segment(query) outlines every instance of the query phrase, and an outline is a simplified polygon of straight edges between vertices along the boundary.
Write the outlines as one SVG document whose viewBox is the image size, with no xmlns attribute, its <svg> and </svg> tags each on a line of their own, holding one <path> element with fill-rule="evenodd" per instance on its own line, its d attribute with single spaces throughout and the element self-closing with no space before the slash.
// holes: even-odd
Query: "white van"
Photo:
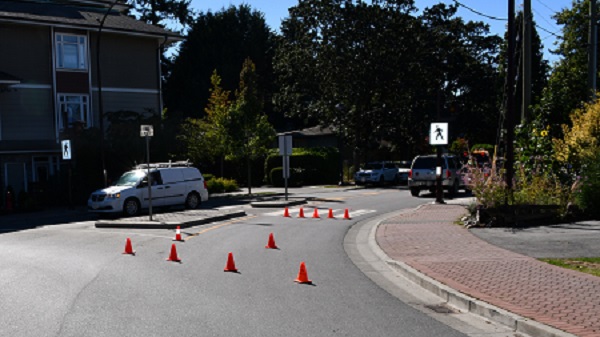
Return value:
<svg viewBox="0 0 600 337">
<path fill-rule="evenodd" d="M 208 200 L 208 192 L 203 176 L 197 168 L 192 167 L 186 162 L 178 162 L 174 163 L 162 163 L 150 164 L 151 189 L 152 207 L 164 207 L 182 205 L 190 209 L 195 209 L 203 202 Z M 125 173 L 110 187 L 93 192 L 88 200 L 88 208 L 90 212 L 105 213 L 122 213 L 129 216 L 138 215 L 140 210 L 149 208 L 148 187 L 148 165 L 139 165 L 133 170 Z"/>
</svg>

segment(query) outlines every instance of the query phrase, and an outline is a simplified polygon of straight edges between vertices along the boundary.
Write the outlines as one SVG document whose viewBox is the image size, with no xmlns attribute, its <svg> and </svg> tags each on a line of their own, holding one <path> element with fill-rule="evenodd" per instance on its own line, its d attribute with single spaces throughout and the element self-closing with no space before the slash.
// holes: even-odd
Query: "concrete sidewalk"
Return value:
<svg viewBox="0 0 600 337">
<path fill-rule="evenodd" d="M 460 309 L 475 312 L 482 309 L 476 304 L 482 301 L 500 310 L 485 310 L 487 318 L 509 325 L 515 325 L 515 330 L 534 336 L 566 336 L 570 334 L 582 337 L 600 337 L 600 278 L 590 275 L 557 267 L 492 245 L 476 237 L 462 226 L 455 224 L 456 220 L 467 213 L 465 207 L 460 205 L 426 204 L 412 211 L 402 213 L 382 221 L 374 234 L 376 242 L 386 255 L 393 267 L 415 270 L 426 279 L 433 279 L 433 283 L 443 285 L 437 288 L 429 284 L 431 290 L 445 296 L 447 300 Z M 450 297 L 443 287 L 448 287 L 455 291 Z M 517 315 L 502 315 L 503 310 Z M 532 320 L 540 324 L 525 324 Z"/>
</svg>

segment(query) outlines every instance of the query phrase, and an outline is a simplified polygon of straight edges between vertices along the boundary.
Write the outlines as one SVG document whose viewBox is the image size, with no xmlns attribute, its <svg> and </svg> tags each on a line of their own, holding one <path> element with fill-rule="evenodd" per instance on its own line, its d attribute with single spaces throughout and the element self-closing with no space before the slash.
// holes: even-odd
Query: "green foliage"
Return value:
<svg viewBox="0 0 600 337">
<path fill-rule="evenodd" d="M 494 151 L 494 145 L 488 144 L 476 144 L 471 147 L 471 151 L 475 151 L 481 149 L 488 151 L 490 154 L 490 156 L 492 156 Z"/>
<path fill-rule="evenodd" d="M 600 209 L 598 206 L 600 203 L 600 150 L 595 153 L 595 156 L 588 160 L 582 169 L 582 174 L 581 176 L 575 185 L 575 200 L 577 205 L 586 213 L 593 216 L 598 217 L 600 216 Z"/>
<path fill-rule="evenodd" d="M 542 172 L 552 172 L 553 168 L 553 153 L 551 132 L 551 128 L 538 119 L 534 119 L 531 123 L 519 125 L 515 128 L 515 162 L 523 168 L 527 174 L 538 174 Z"/>
<path fill-rule="evenodd" d="M 290 168 L 290 176 L 288 179 L 288 187 L 299 187 L 305 184 L 303 182 L 304 172 L 302 168 Z M 274 187 L 285 187 L 285 181 L 283 177 L 283 167 L 274 167 L 269 174 L 269 180 Z"/>
<path fill-rule="evenodd" d="M 173 65 L 169 72 L 164 90 L 165 103 L 169 108 L 169 116 L 181 120 L 188 118 L 201 118 L 205 115 L 203 108 L 208 105 L 209 91 L 212 86 L 211 75 L 215 70 L 222 78 L 221 86 L 226 90 L 234 91 L 238 87 L 240 74 L 244 60 L 250 57 L 255 63 L 258 76 L 258 91 L 260 97 L 269 98 L 273 91 L 272 61 L 276 36 L 266 24 L 263 14 L 244 4 L 237 6 L 230 6 L 214 12 L 200 12 L 188 31 L 186 40 L 182 42 L 177 56 L 173 61 Z M 271 117 L 272 108 L 269 99 L 264 111 Z"/>
<path fill-rule="evenodd" d="M 173 22 L 184 27 L 191 23 L 193 19 L 193 13 L 190 8 L 190 0 L 129 0 L 128 2 L 139 16 L 139 20 L 140 20 L 153 25 L 160 25 L 164 26 L 166 23 Z"/>
<path fill-rule="evenodd" d="M 339 154 L 335 148 L 330 148 L 323 147 L 319 148 L 294 148 L 292 155 L 290 157 L 290 169 L 295 170 L 296 180 L 300 181 L 304 184 L 312 185 L 329 184 L 337 183 L 339 179 Z M 276 150 L 272 150 L 265 160 L 265 172 L 269 172 L 269 182 L 274 185 L 276 184 L 271 180 L 273 168 L 282 166 L 282 158 Z"/>
<path fill-rule="evenodd" d="M 234 192 L 240 189 L 239 188 L 236 181 L 232 179 L 219 178 L 211 177 L 211 179 L 207 179 L 206 182 L 208 191 L 210 194 L 217 193 L 223 193 Z"/>
</svg>

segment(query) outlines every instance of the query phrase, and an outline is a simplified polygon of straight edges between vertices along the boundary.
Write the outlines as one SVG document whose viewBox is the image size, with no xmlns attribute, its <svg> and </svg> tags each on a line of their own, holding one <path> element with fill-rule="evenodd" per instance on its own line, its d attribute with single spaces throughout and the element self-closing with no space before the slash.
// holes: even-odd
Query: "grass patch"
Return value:
<svg viewBox="0 0 600 337">
<path fill-rule="evenodd" d="M 555 258 L 544 258 L 539 260 L 558 266 L 565 268 L 579 271 L 600 277 L 600 257 L 594 257 L 592 258 L 563 258 L 559 259 Z"/>
</svg>

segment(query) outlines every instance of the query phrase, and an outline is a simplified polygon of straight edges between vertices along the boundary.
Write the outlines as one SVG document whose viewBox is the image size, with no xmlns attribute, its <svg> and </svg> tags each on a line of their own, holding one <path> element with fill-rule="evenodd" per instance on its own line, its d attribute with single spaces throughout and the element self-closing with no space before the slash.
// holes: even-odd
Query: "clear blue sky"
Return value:
<svg viewBox="0 0 600 337">
<path fill-rule="evenodd" d="M 249 4 L 252 8 L 264 13 L 268 25 L 275 30 L 278 30 L 281 22 L 288 14 L 287 9 L 297 4 L 298 0 L 191 0 L 193 10 L 206 12 L 210 10 L 214 12 L 230 5 Z M 552 18 L 553 14 L 564 8 L 570 8 L 573 0 L 531 0 L 532 9 L 537 28 L 545 48 L 545 57 L 552 62 L 557 58 L 546 51 L 554 48 L 555 37 L 551 33 L 560 35 L 560 28 Z M 490 25 L 492 33 L 503 36 L 506 27 L 506 20 L 496 20 L 486 17 L 487 16 L 503 19 L 507 19 L 508 7 L 508 1 L 496 0 L 459 0 L 459 2 L 484 15 L 477 14 L 461 6 L 458 15 L 468 20 L 484 21 Z M 451 4 L 453 0 L 415 0 L 416 7 L 420 10 L 440 2 Z M 519 10 L 522 6 L 522 0 L 516 0 L 516 9 Z"/>
</svg>

